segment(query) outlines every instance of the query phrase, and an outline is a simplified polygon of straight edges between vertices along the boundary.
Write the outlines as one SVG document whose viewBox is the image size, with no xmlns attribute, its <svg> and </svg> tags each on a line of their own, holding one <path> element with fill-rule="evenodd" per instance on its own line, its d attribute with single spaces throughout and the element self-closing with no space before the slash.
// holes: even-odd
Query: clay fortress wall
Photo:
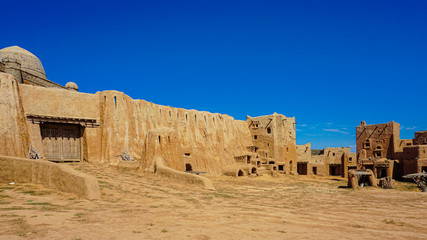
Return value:
<svg viewBox="0 0 427 240">
<path fill-rule="evenodd" d="M 311 144 L 296 145 L 295 118 L 275 113 L 271 115 L 254 117 L 247 116 L 245 121 L 235 119 L 230 116 L 216 113 L 163 106 L 142 100 L 135 100 L 119 91 L 105 91 L 92 94 L 78 92 L 78 86 L 74 83 L 70 82 L 63 86 L 48 80 L 41 62 L 35 55 L 17 46 L 0 49 L 0 155 L 20 157 L 35 157 L 55 162 L 76 161 L 100 162 L 116 165 L 123 162 L 122 157 L 127 156 L 136 161 L 131 165 L 153 170 L 153 159 L 164 159 L 160 165 L 180 171 L 198 173 L 202 172 L 212 175 L 224 174 L 234 176 L 268 171 L 272 174 L 290 174 L 346 177 L 349 170 L 359 168 L 371 168 L 378 179 L 387 172 L 396 177 L 415 172 L 427 171 L 426 149 L 427 143 L 427 131 L 416 132 L 414 139 L 399 139 L 399 124 L 393 122 L 381 124 L 369 125 L 362 121 L 361 125 L 356 128 L 357 153 L 351 153 L 349 148 L 325 148 L 316 155 L 312 155 Z"/>
<path fill-rule="evenodd" d="M 204 171 L 214 175 L 221 174 L 224 167 L 235 163 L 235 157 L 244 155 L 254 149 L 262 148 L 266 158 L 272 158 L 281 163 L 283 171 L 289 173 L 296 170 L 296 160 L 295 119 L 276 114 L 255 118 L 248 117 L 246 121 L 236 120 L 231 116 L 159 105 L 142 100 L 135 100 L 121 92 L 113 91 L 105 91 L 92 94 L 77 92 L 78 86 L 71 82 L 64 87 L 57 86 L 45 78 L 44 71 L 37 57 L 19 47 L 5 48 L 15 56 L 0 49 L 0 60 L 3 72 L 0 72 L 0 155 L 26 157 L 30 145 L 34 148 L 42 159 L 58 161 L 72 160 L 109 163 L 116 166 L 121 160 L 120 154 L 126 151 L 144 168 L 150 167 L 155 155 L 162 156 L 167 166 L 180 171 L 188 170 L 189 165 L 192 171 Z M 35 65 L 41 74 L 33 71 L 30 82 L 24 71 Z M 250 154 L 255 158 L 262 157 L 256 151 Z M 22 55 L 32 57 L 22 62 Z M 253 122 L 261 122 L 255 129 Z M 15 63 L 14 68 L 10 63 Z"/>
</svg>

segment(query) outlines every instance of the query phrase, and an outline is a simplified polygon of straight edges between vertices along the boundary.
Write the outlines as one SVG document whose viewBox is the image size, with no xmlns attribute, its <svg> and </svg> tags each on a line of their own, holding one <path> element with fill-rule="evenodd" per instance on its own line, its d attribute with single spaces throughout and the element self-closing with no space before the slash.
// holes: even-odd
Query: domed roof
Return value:
<svg viewBox="0 0 427 240">
<path fill-rule="evenodd" d="M 7 58 L 12 59 L 16 61 L 21 64 L 21 70 L 25 72 L 29 73 L 41 78 L 46 79 L 46 75 L 41 62 L 35 55 L 28 51 L 18 46 L 10 46 L 12 47 L 7 47 L 0 50 L 0 62 Z"/>
<path fill-rule="evenodd" d="M 76 83 L 72 82 L 68 82 L 65 86 L 65 88 L 66 88 L 70 90 L 78 91 L 78 87 Z"/>
</svg>

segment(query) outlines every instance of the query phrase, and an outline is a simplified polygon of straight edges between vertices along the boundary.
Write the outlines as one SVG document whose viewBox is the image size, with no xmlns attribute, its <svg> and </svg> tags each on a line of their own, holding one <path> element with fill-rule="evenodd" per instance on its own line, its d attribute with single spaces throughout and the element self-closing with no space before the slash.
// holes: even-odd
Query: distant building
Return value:
<svg viewBox="0 0 427 240">
<path fill-rule="evenodd" d="M 427 172 L 427 131 L 418 131 L 420 132 L 415 132 L 415 136 L 413 140 L 413 146 L 408 146 L 403 148 L 403 154 L 402 158 L 403 162 L 403 175 L 412 173 L 416 173 Z"/>
<path fill-rule="evenodd" d="M 246 121 L 251 135 L 253 146 L 248 146 L 248 148 L 254 151 L 261 161 L 261 165 L 269 169 L 276 170 L 281 173 L 296 174 L 297 172 L 297 162 L 296 143 L 295 118 L 290 118 L 280 114 L 275 113 L 271 115 L 256 117 L 247 117 Z"/>
<path fill-rule="evenodd" d="M 356 142 L 357 146 L 358 160 L 364 167 L 372 170 L 378 179 L 386 175 L 395 178 L 411 173 L 416 173 L 424 170 L 427 171 L 427 155 L 424 154 L 427 147 L 427 131 L 416 132 L 414 139 L 400 139 L 400 124 L 393 122 L 372 125 L 368 125 L 363 120 L 360 125 L 356 127 Z"/>
<path fill-rule="evenodd" d="M 350 148 L 341 147 L 335 148 L 326 148 L 320 151 L 319 155 L 311 155 L 311 144 L 309 143 L 304 145 L 297 145 L 298 161 L 298 174 L 305 175 L 333 176 L 345 177 L 349 169 L 355 169 L 357 165 L 356 157 L 356 153 L 351 153 Z"/>
</svg>

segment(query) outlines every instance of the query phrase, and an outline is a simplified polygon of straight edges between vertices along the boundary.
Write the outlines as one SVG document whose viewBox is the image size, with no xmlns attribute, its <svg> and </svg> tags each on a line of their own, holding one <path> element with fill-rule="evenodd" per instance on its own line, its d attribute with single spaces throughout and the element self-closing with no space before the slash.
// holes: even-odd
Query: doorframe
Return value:
<svg viewBox="0 0 427 240">
<path fill-rule="evenodd" d="M 64 159 L 63 148 L 63 143 L 61 140 L 61 157 L 59 160 L 55 159 L 49 159 L 44 156 L 45 159 L 54 162 L 73 162 L 82 161 L 83 159 L 83 143 L 84 139 L 83 139 L 85 127 L 80 124 L 71 123 L 67 123 L 47 122 L 40 122 L 39 124 L 41 140 L 42 142 L 42 146 L 44 147 L 43 139 L 43 135 L 42 133 L 44 125 L 47 127 L 50 125 L 53 126 L 55 125 L 60 126 L 77 126 L 78 129 L 79 139 L 80 144 L 79 159 Z M 45 152 L 44 148 L 42 152 Z M 60 135 L 62 135 L 62 132 L 61 133 Z"/>
</svg>

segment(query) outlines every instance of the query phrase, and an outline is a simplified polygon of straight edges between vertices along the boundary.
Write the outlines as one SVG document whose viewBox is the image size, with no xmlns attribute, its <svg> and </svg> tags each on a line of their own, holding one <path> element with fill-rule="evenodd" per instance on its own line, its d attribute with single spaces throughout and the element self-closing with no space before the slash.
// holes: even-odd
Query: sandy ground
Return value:
<svg viewBox="0 0 427 240">
<path fill-rule="evenodd" d="M 217 191 L 210 191 L 148 174 L 142 175 L 118 172 L 115 168 L 94 164 L 82 163 L 72 165 L 78 170 L 92 174 L 98 178 L 102 193 L 102 200 L 94 201 L 79 199 L 72 195 L 29 184 L 0 185 L 0 239 L 180 239 L 427 239 L 427 193 L 417 192 L 413 184 L 397 183 L 397 189 L 386 190 L 375 188 L 367 188 L 356 190 L 345 188 L 347 182 L 328 179 L 316 179 L 304 176 L 285 176 L 274 178 L 269 176 L 233 178 L 222 177 L 212 178 Z"/>
</svg>

